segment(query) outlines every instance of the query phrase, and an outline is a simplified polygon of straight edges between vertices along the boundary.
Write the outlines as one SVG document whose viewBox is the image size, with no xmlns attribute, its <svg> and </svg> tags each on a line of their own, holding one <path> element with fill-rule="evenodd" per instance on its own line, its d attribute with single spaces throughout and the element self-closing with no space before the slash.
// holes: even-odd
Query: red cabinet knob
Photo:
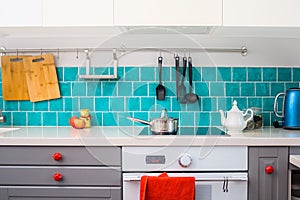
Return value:
<svg viewBox="0 0 300 200">
<path fill-rule="evenodd" d="M 58 173 L 56 173 L 53 175 L 53 179 L 56 181 L 61 181 L 63 177 L 62 174 Z"/>
<path fill-rule="evenodd" d="M 274 168 L 271 166 L 266 166 L 265 168 L 265 172 L 268 174 L 272 174 L 274 172 Z"/>
<path fill-rule="evenodd" d="M 57 161 L 58 161 L 62 159 L 62 154 L 57 152 L 56 151 L 53 155 L 53 159 Z"/>
</svg>

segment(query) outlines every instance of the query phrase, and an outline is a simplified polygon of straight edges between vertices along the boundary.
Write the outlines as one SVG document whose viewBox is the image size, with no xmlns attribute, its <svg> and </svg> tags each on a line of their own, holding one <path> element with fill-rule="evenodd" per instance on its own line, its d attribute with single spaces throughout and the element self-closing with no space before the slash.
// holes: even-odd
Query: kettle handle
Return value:
<svg viewBox="0 0 300 200">
<path fill-rule="evenodd" d="M 278 100 L 279 96 L 287 94 L 283 92 L 280 93 L 278 93 L 275 98 L 274 103 L 274 107 L 273 108 L 274 114 L 278 117 L 283 118 L 284 116 L 282 115 L 284 115 L 282 112 L 281 116 L 277 111 Z"/>
</svg>

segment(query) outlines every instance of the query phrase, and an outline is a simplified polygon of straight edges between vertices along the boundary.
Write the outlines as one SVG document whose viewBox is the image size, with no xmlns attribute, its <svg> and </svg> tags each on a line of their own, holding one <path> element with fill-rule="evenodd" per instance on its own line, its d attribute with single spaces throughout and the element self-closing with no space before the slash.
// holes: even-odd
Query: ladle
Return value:
<svg viewBox="0 0 300 200">
<path fill-rule="evenodd" d="M 196 103 L 199 99 L 198 95 L 194 93 L 193 92 L 192 79 L 193 75 L 192 72 L 193 68 L 192 63 L 192 58 L 190 57 L 188 57 L 188 61 L 189 77 L 189 93 L 185 95 L 185 98 L 188 103 Z"/>
</svg>

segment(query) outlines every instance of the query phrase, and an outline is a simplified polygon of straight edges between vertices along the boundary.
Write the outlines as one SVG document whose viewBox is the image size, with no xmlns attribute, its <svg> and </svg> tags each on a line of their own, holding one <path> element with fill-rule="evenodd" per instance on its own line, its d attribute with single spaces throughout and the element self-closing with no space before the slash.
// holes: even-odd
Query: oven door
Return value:
<svg viewBox="0 0 300 200">
<path fill-rule="evenodd" d="M 196 196 L 195 200 L 247 200 L 247 184 L 248 178 L 247 173 L 168 173 L 169 176 L 178 177 L 190 176 L 194 176 L 196 180 L 195 184 Z M 144 175 L 153 176 L 157 176 L 161 173 L 123 173 L 123 200 L 139 200 L 139 189 L 141 177 Z"/>
</svg>

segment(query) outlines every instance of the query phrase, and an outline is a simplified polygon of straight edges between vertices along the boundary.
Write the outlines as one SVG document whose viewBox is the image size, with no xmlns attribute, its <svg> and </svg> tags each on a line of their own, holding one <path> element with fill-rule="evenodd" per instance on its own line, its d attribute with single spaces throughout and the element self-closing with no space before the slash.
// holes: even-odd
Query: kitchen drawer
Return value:
<svg viewBox="0 0 300 200">
<path fill-rule="evenodd" d="M 0 199 L 3 200 L 44 200 L 74 200 L 121 200 L 121 187 L 60 187 L 62 188 L 54 187 L 48 187 L 26 186 L 13 186 L 11 187 L 0 187 Z"/>
<path fill-rule="evenodd" d="M 100 186 L 121 186 L 121 167 L 57 167 L 25 166 L 0 166 L 0 172 L 1 176 L 0 181 L 0 185 L 37 185 L 41 186 L 45 185 L 66 186 L 82 186 L 86 185 L 93 186 L 91 185 Z M 59 173 L 63 178 L 60 180 L 54 180 L 54 175 Z"/>
<path fill-rule="evenodd" d="M 95 165 L 100 166 L 121 166 L 121 149 L 118 147 L 53 147 L 55 146 L 49 147 L 13 147 L 0 147 L 0 165 L 68 165 L 87 166 L 91 166 Z M 53 155 L 58 152 L 61 156 L 61 159 L 59 159 L 59 154 L 55 159 Z"/>
</svg>

